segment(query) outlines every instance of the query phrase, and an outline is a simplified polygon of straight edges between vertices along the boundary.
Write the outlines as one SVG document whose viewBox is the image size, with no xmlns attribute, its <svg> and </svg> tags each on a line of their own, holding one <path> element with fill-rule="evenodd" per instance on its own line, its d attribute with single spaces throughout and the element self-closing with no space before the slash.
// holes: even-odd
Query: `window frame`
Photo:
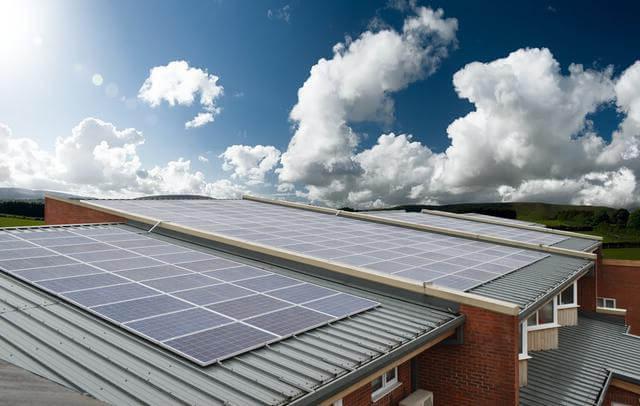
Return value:
<svg viewBox="0 0 640 406">
<path fill-rule="evenodd" d="M 519 329 L 520 327 L 520 343 L 522 350 L 518 355 L 519 360 L 523 360 L 531 358 L 528 354 L 528 326 L 527 319 L 524 319 L 520 324 Z"/>
<path fill-rule="evenodd" d="M 617 301 L 615 298 L 605 297 L 597 297 L 597 303 L 598 305 L 598 301 L 602 300 L 603 304 L 602 306 L 596 306 L 600 308 L 613 309 L 617 309 Z M 607 306 L 606 305 L 607 301 L 611 301 L 613 303 L 613 307 Z"/>
<path fill-rule="evenodd" d="M 540 330 L 559 327 L 558 320 L 558 308 L 555 297 L 547 302 L 546 302 L 541 306 L 533 313 L 526 319 L 527 323 L 527 331 L 531 331 Z M 541 324 L 539 321 L 539 314 L 542 309 L 549 304 L 550 302 L 553 307 L 553 321 Z M 529 325 L 528 320 L 535 315 L 536 319 L 536 325 Z"/>
<path fill-rule="evenodd" d="M 574 281 L 573 284 L 565 289 L 556 296 L 556 305 L 557 309 L 562 309 L 579 307 L 578 302 L 578 296 L 577 281 Z M 561 303 L 561 299 L 562 293 L 571 288 L 573 289 L 573 303 L 565 304 Z"/>
<path fill-rule="evenodd" d="M 340 399 L 335 401 L 332 403 L 332 406 L 343 406 L 343 399 Z"/>
<path fill-rule="evenodd" d="M 399 386 L 398 375 L 398 368 L 397 366 L 388 370 L 378 377 L 371 381 L 371 385 L 376 379 L 380 378 L 382 382 L 382 386 L 378 389 L 374 391 L 372 390 L 371 396 L 372 400 L 376 401 L 389 393 Z M 394 378 L 389 380 L 387 375 L 392 371 L 394 372 Z"/>
</svg>

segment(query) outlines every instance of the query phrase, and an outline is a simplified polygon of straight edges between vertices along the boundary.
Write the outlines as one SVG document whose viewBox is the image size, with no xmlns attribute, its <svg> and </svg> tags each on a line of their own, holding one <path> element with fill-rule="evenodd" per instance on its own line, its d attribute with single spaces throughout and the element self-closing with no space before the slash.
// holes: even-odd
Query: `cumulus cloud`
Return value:
<svg viewBox="0 0 640 406">
<path fill-rule="evenodd" d="M 197 157 L 200 162 L 204 163 L 208 163 L 209 161 L 209 160 L 206 156 L 202 155 L 200 155 Z"/>
<path fill-rule="evenodd" d="M 422 8 L 405 20 L 402 34 L 387 30 L 385 35 L 405 38 L 393 45 L 399 50 L 418 27 L 431 33 L 430 43 L 440 44 L 435 59 L 420 59 L 415 70 L 408 70 L 401 64 L 392 65 L 392 72 L 376 77 L 376 83 L 392 83 L 393 78 L 403 77 L 398 86 L 369 85 L 365 77 L 359 89 L 358 68 L 341 69 L 349 58 L 364 58 L 367 40 L 381 34 L 366 32 L 355 42 L 337 45 L 333 59 L 315 64 L 290 115 L 297 126 L 288 149 L 282 156 L 282 167 L 278 169 L 283 192 L 295 193 L 310 200 L 336 206 L 374 207 L 411 202 L 442 203 L 455 201 L 534 200 L 588 204 L 637 205 L 636 179 L 640 172 L 640 61 L 615 78 L 611 66 L 601 70 L 587 69 L 577 64 L 570 65 L 565 75 L 549 49 L 521 49 L 494 61 L 469 63 L 453 76 L 453 86 L 459 97 L 472 103 L 474 111 L 452 122 L 446 130 L 451 143 L 444 153 L 435 153 L 409 135 L 392 133 L 381 136 L 371 148 L 359 148 L 360 139 L 350 126 L 357 121 L 390 121 L 394 115 L 390 89 L 398 89 L 409 84 L 435 68 L 455 39 L 456 25 L 443 19 L 442 12 Z M 609 143 L 593 130 L 590 115 L 613 103 L 625 117 Z M 374 61 L 358 62 L 369 66 L 385 61 L 384 54 Z"/>
<path fill-rule="evenodd" d="M 160 105 L 162 101 L 166 101 L 170 106 L 180 105 L 191 106 L 199 94 L 199 103 L 205 110 L 191 120 L 184 124 L 186 128 L 196 128 L 214 121 L 216 115 L 222 110 L 216 105 L 216 101 L 223 95 L 223 87 L 217 84 L 219 77 L 213 74 L 209 74 L 206 69 L 190 67 L 187 61 L 173 61 L 164 66 L 158 66 L 151 69 L 148 77 L 139 90 L 138 97 L 153 107 Z"/>
<path fill-rule="evenodd" d="M 144 135 L 134 128 L 118 129 L 114 125 L 95 118 L 86 118 L 73 128 L 70 135 L 57 138 L 54 150 L 48 151 L 42 148 L 34 141 L 28 138 L 16 138 L 9 127 L 0 122 L 0 186 L 7 186 L 54 190 L 103 197 L 137 196 L 143 194 L 172 193 L 204 194 L 216 197 L 239 197 L 246 188 L 227 180 L 208 182 L 202 172 L 192 170 L 190 161 L 180 158 L 161 166 L 155 166 L 149 169 L 144 167 L 138 154 L 138 148 L 144 144 Z"/>
<path fill-rule="evenodd" d="M 310 75 L 298 92 L 298 101 L 289 115 L 295 126 L 295 133 L 281 159 L 282 166 L 278 170 L 279 180 L 284 183 L 302 183 L 307 185 L 313 196 L 321 197 L 325 192 L 332 200 L 344 197 L 349 193 L 349 186 L 365 171 L 354 156 L 361 138 L 350 128 L 350 123 L 367 121 L 392 122 L 394 105 L 390 94 L 405 88 L 411 83 L 433 72 L 455 43 L 456 19 L 443 17 L 443 11 L 421 7 L 414 10 L 416 14 L 406 19 L 401 32 L 388 28 L 376 32 L 366 31 L 354 40 L 349 39 L 334 46 L 332 59 L 320 59 L 311 69 Z"/>
<path fill-rule="evenodd" d="M 622 168 L 616 171 L 600 172 L 592 172 L 575 179 L 543 179 L 529 180 L 524 182 L 516 188 L 508 186 L 503 186 L 498 189 L 499 193 L 504 201 L 540 201 L 558 203 L 568 203 L 582 205 L 603 205 L 617 207 L 628 207 L 638 203 L 639 199 L 636 176 L 629 168 Z"/>
<path fill-rule="evenodd" d="M 253 147 L 245 145 L 232 145 L 225 150 L 219 157 L 223 159 L 223 170 L 232 172 L 232 178 L 246 180 L 248 184 L 259 184 L 264 182 L 266 174 L 273 169 L 278 163 L 281 154 L 279 150 L 272 146 L 268 146 L 258 145 Z"/>
</svg>

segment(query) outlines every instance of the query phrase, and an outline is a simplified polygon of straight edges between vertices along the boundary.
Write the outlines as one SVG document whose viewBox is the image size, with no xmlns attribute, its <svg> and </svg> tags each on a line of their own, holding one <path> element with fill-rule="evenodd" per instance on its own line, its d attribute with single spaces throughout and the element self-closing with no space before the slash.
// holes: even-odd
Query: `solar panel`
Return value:
<svg viewBox="0 0 640 406">
<path fill-rule="evenodd" d="M 202 365 L 206 365 L 248 350 L 350 315 L 307 308 L 303 303 L 319 297 L 326 298 L 336 297 L 339 292 L 224 258 L 189 249 L 110 226 L 85 226 L 53 231 L 46 229 L 0 231 L 0 242 L 16 247 L 0 251 L 0 269 L 56 295 Z M 362 298 L 362 312 L 379 304 Z M 289 318 L 278 322 L 274 318 L 279 314 Z M 286 291 L 290 286 L 304 289 Z M 276 298 L 271 294 L 279 294 L 284 298 Z M 25 234 L 30 240 L 21 239 Z M 257 325 L 250 325 L 249 319 Z"/>
<path fill-rule="evenodd" d="M 192 227 L 199 230 L 269 246 L 323 260 L 414 279 L 408 275 L 416 276 L 417 281 L 443 285 L 460 290 L 467 290 L 487 282 L 482 273 L 468 275 L 482 275 L 481 279 L 465 278 L 464 283 L 439 278 L 442 274 L 453 275 L 464 269 L 475 269 L 494 272 L 496 278 L 545 258 L 549 254 L 469 239 L 393 226 L 277 205 L 244 200 L 112 200 L 99 202 L 104 206 Z M 482 232 L 511 239 L 539 243 L 549 243 L 560 241 L 566 237 L 545 233 L 465 220 L 467 223 L 446 224 L 450 229 L 467 225 L 477 227 L 466 231 Z M 414 213 L 417 222 L 430 217 L 426 214 Z M 375 215 L 404 216 L 412 213 L 380 213 Z M 418 275 L 434 275 L 439 277 L 427 279 L 418 279 Z M 432 274 L 424 270 L 429 270 L 442 273 Z M 468 283 L 467 279 L 475 280 L 475 284 Z"/>
<path fill-rule="evenodd" d="M 382 211 L 375 213 L 375 216 L 425 225 L 443 227 L 454 230 L 464 231 L 496 237 L 504 238 L 515 241 L 538 244 L 552 245 L 567 239 L 568 237 L 556 234 L 524 229 L 503 225 L 487 223 L 466 219 L 456 218 L 434 214 L 396 211 Z M 521 222 L 515 221 L 511 223 L 518 224 Z"/>
</svg>

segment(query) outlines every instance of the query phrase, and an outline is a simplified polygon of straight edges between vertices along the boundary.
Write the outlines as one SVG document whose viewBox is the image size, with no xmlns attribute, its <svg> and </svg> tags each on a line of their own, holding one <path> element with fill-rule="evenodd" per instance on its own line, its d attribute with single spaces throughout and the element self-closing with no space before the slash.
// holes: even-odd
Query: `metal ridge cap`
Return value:
<svg viewBox="0 0 640 406">
<path fill-rule="evenodd" d="M 562 236 L 581 238 L 602 241 L 603 237 L 567 231 L 535 226 L 513 223 L 502 221 L 498 219 L 493 219 L 481 218 L 467 215 L 463 213 L 453 213 L 435 210 L 426 209 L 422 209 L 421 212 L 422 213 L 467 220 L 510 227 L 523 229 L 532 231 L 536 231 L 551 234 L 564 235 Z"/>
<path fill-rule="evenodd" d="M 495 237 L 469 232 L 449 229 L 442 227 L 419 224 L 400 220 L 391 219 L 367 213 L 351 212 L 327 208 L 301 203 L 297 203 L 280 200 L 271 199 L 247 195 L 243 195 L 243 199 L 262 203 L 271 204 L 334 215 L 343 217 L 356 219 L 412 229 L 422 231 L 428 231 L 453 236 L 494 243 L 504 245 L 569 256 L 593 260 L 597 260 L 597 255 L 592 253 L 545 245 L 520 242 L 499 237 Z"/>
</svg>

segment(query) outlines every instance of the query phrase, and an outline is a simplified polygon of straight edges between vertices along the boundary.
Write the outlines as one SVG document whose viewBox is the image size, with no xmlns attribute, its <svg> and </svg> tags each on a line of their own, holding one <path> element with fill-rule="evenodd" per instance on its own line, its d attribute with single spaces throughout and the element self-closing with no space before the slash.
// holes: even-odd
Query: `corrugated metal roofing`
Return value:
<svg viewBox="0 0 640 406">
<path fill-rule="evenodd" d="M 546 301 L 546 296 L 575 279 L 593 267 L 594 263 L 590 260 L 557 255 L 551 255 L 537 262 L 470 290 L 470 292 L 487 297 L 503 300 L 520 305 L 523 311 L 541 301 Z"/>
<path fill-rule="evenodd" d="M 595 405 L 606 386 L 608 376 L 613 371 L 619 374 L 639 375 L 640 367 L 640 337 L 626 334 L 626 328 L 618 323 L 608 321 L 600 317 L 594 318 L 584 312 L 579 318 L 579 325 L 559 328 L 559 349 L 531 353 L 532 357 L 528 362 L 528 385 L 520 389 L 520 406 L 559 405 L 573 405 L 578 406 Z"/>
<path fill-rule="evenodd" d="M 406 353 L 417 348 L 463 323 L 464 317 L 431 307 L 419 305 L 303 275 L 295 276 L 332 288 L 372 299 L 382 304 L 377 308 L 204 368 L 193 365 L 152 344 L 70 305 L 60 301 L 7 275 L 0 273 L 0 358 L 64 385 L 90 394 L 96 398 L 114 404 L 195 404 L 278 405 L 299 401 L 306 404 L 315 403 L 317 396 L 332 394 L 351 384 L 353 379 L 359 379 Z M 268 270 L 291 275 L 290 271 L 268 266 Z M 209 249 L 181 242 L 176 243 L 207 251 Z M 226 256 L 230 255 L 216 251 L 215 255 Z M 252 264 L 256 262 L 234 258 Z"/>
</svg>

